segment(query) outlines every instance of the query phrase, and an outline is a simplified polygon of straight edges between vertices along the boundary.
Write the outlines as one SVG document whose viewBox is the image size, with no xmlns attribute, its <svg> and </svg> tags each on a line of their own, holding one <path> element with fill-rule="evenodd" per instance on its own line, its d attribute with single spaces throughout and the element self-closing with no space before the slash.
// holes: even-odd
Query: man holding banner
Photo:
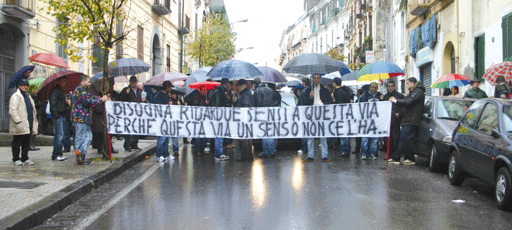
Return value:
<svg viewBox="0 0 512 230">
<path fill-rule="evenodd" d="M 251 92 L 247 87 L 247 81 L 244 79 L 240 79 L 237 83 L 237 85 L 240 97 L 236 102 L 234 106 L 240 108 L 245 107 L 254 107 L 254 100 L 253 96 Z M 236 161 L 251 161 L 254 159 L 252 151 L 252 139 L 241 139 L 237 140 L 239 153 L 236 154 Z"/>
<path fill-rule="evenodd" d="M 164 162 L 169 159 L 170 160 L 172 160 L 176 158 L 174 156 L 170 156 L 169 149 L 169 143 L 170 137 L 168 136 L 160 136 L 157 140 L 156 155 L 158 163 L 159 162 Z M 168 105 L 169 103 L 169 98 L 168 94 L 171 92 L 173 84 L 169 81 L 164 81 L 162 85 L 163 89 L 165 90 L 157 90 L 153 95 L 150 100 L 148 100 L 149 103 L 158 104 Z"/>
<path fill-rule="evenodd" d="M 147 100 L 144 98 L 142 98 L 142 94 L 143 90 L 142 89 L 138 87 L 138 81 L 137 77 L 134 75 L 130 77 L 129 82 L 129 86 L 124 88 L 121 92 L 119 96 L 119 101 L 133 102 L 137 102 L 139 103 L 144 102 Z M 123 147 L 124 147 L 125 151 L 140 150 L 138 146 L 138 142 L 139 138 L 137 135 L 125 135 L 124 138 L 125 139 Z"/>
<path fill-rule="evenodd" d="M 377 160 L 377 147 L 378 139 L 380 138 L 373 138 L 363 137 L 361 143 L 361 160 L 366 160 L 368 156 L 374 160 Z M 378 89 L 378 85 L 375 81 L 370 84 L 370 90 L 362 95 L 359 100 L 359 103 L 366 102 L 373 102 L 380 101 L 381 97 L 383 97 L 381 93 L 377 91 Z"/>
<path fill-rule="evenodd" d="M 257 85 L 254 94 L 254 107 L 275 107 L 280 105 L 280 95 L 275 91 L 269 87 L 261 83 L 261 78 L 255 78 L 254 83 Z M 258 157 L 264 158 L 268 158 L 275 154 L 276 149 L 275 142 L 275 138 L 262 138 L 262 152 Z"/>
<path fill-rule="evenodd" d="M 333 99 L 329 90 L 320 84 L 321 80 L 321 75 L 317 73 L 312 75 L 313 79 L 313 84 L 306 87 L 303 92 L 301 96 L 303 105 L 322 105 L 333 104 Z M 321 143 L 321 147 L 322 161 L 327 162 L 332 161 L 328 157 L 328 151 L 327 138 L 320 138 Z M 314 161 L 314 150 L 315 152 L 314 143 L 314 138 L 308 138 L 308 157 L 303 161 L 308 162 Z"/>
<path fill-rule="evenodd" d="M 210 103 L 212 107 L 229 107 L 230 103 L 228 99 L 227 94 L 229 91 L 231 85 L 229 79 L 227 78 L 222 78 L 221 81 L 221 85 L 215 87 L 213 91 L 212 96 Z M 221 161 L 225 161 L 229 160 L 229 156 L 225 156 L 224 154 L 224 150 L 223 145 L 224 138 L 215 138 L 215 159 Z"/>
</svg>

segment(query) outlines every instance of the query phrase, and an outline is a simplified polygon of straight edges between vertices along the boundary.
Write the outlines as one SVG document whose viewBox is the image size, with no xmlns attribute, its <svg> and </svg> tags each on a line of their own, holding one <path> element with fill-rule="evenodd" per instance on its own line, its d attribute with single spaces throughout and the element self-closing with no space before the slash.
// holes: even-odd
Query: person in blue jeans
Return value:
<svg viewBox="0 0 512 230">
<path fill-rule="evenodd" d="M 70 106 L 70 101 L 65 99 L 66 97 L 62 89 L 66 84 L 66 78 L 65 76 L 56 80 L 56 85 L 51 91 L 49 97 L 49 103 L 51 116 L 54 127 L 54 132 L 53 149 L 51 159 L 54 160 L 62 161 L 67 159 L 67 157 L 63 156 L 63 145 L 62 141 L 64 137 L 65 132 L 65 128 L 66 116 L 69 116 L 68 109 L 69 104 Z"/>
<path fill-rule="evenodd" d="M 368 158 L 370 158 L 374 160 L 377 160 L 377 145 L 379 138 L 373 138 L 363 137 L 361 143 L 361 160 L 365 160 Z M 377 91 L 378 89 L 378 85 L 375 81 L 370 84 L 370 89 L 361 96 L 359 100 L 360 103 L 369 102 L 381 101 L 383 99 L 383 95 L 379 92 Z"/>
<path fill-rule="evenodd" d="M 281 102 L 281 97 L 279 93 L 272 88 L 262 83 L 260 78 L 255 78 L 253 82 L 256 86 L 253 96 L 254 98 L 254 107 L 276 107 L 280 106 Z M 266 158 L 271 157 L 275 154 L 276 149 L 274 144 L 276 143 L 274 138 L 266 138 L 262 140 L 262 153 L 258 157 L 262 158 Z"/>
<path fill-rule="evenodd" d="M 333 90 L 334 102 L 336 104 L 343 104 L 352 103 L 353 101 L 353 93 L 351 89 L 347 86 L 342 86 L 342 80 L 337 77 L 333 79 L 333 83 L 334 91 Z M 339 138 L 340 140 L 339 147 L 340 153 L 339 151 L 339 156 L 346 157 L 350 157 L 351 148 L 350 143 L 350 139 L 345 137 L 346 138 Z"/>
<path fill-rule="evenodd" d="M 228 78 L 222 78 L 221 81 L 221 85 L 215 87 L 213 90 L 211 97 L 210 103 L 212 107 L 229 107 L 230 105 L 229 98 L 228 100 L 227 94 L 228 93 L 231 86 L 230 82 Z M 224 155 L 224 145 L 223 147 L 224 138 L 215 138 L 215 159 L 219 161 L 225 161 L 229 160 L 229 156 Z"/>
<path fill-rule="evenodd" d="M 171 91 L 173 86 L 170 81 L 163 81 L 162 86 L 163 90 L 156 90 L 156 87 L 152 87 L 153 94 L 147 98 L 149 103 L 167 105 L 169 104 L 169 96 L 168 96 Z M 166 162 L 164 161 L 175 159 L 175 157 L 170 155 L 169 150 L 169 143 L 170 137 L 166 136 L 160 136 L 157 140 L 157 145 L 155 154 L 158 162 Z"/>
</svg>

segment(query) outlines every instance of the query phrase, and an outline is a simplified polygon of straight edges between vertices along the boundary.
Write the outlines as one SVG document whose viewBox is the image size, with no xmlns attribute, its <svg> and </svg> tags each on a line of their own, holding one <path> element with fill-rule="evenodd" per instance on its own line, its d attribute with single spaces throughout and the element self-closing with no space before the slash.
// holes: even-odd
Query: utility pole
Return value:
<svg viewBox="0 0 512 230">
<path fill-rule="evenodd" d="M 181 9 L 180 22 L 180 27 L 178 31 L 180 32 L 180 44 L 179 63 L 179 72 L 182 73 L 183 73 L 183 46 L 184 40 L 183 42 L 184 32 L 184 28 L 183 24 L 184 18 L 184 8 L 185 0 L 182 0 L 181 3 L 182 5 Z"/>
</svg>

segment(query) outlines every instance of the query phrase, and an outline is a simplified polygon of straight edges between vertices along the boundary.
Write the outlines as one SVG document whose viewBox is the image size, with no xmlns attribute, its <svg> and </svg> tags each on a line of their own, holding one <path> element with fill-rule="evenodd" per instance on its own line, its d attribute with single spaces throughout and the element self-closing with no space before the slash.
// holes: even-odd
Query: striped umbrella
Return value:
<svg viewBox="0 0 512 230">
<path fill-rule="evenodd" d="M 357 82 L 366 81 L 370 81 L 386 79 L 397 76 L 403 75 L 405 74 L 404 70 L 397 66 L 395 63 L 391 62 L 381 61 L 365 65 L 358 73 L 357 78 Z"/>
<path fill-rule="evenodd" d="M 10 78 L 9 83 L 8 89 L 15 88 L 17 87 L 17 84 L 20 79 L 21 78 L 22 78 L 24 73 L 28 70 L 33 71 L 35 67 L 34 65 L 28 65 L 30 66 L 25 66 L 21 68 Z"/>
<path fill-rule="evenodd" d="M 109 63 L 109 65 L 110 77 L 125 76 L 135 75 L 141 73 L 149 71 L 150 67 L 148 64 L 143 61 L 139 59 L 131 58 L 122 58 L 124 59 L 119 59 Z"/>
<path fill-rule="evenodd" d="M 504 77 L 506 81 L 508 81 L 512 80 L 512 62 L 504 62 L 497 64 L 493 65 L 487 69 L 483 77 L 485 79 L 489 81 L 492 85 L 496 85 L 496 79 L 500 74 Z"/>
<path fill-rule="evenodd" d="M 457 87 L 464 86 L 470 84 L 471 80 L 470 78 L 464 75 L 451 73 L 443 76 L 435 81 L 430 87 L 433 88 L 451 88 L 454 86 L 459 86 Z"/>
<path fill-rule="evenodd" d="M 263 74 L 252 64 L 244 61 L 238 60 L 226 60 L 217 64 L 208 72 L 207 77 L 208 77 L 215 81 L 220 80 L 223 78 L 227 78 L 231 81 L 235 81 L 239 80 L 243 78 L 248 79 L 254 79 L 258 77 L 263 77 Z"/>
<path fill-rule="evenodd" d="M 125 83 L 129 82 L 126 76 L 116 76 L 118 77 L 114 77 L 114 82 L 117 83 Z M 97 74 L 92 77 L 91 76 L 91 81 L 94 80 L 103 78 L 103 72 L 101 72 Z"/>
<path fill-rule="evenodd" d="M 316 73 L 325 74 L 341 70 L 340 64 L 335 61 L 328 56 L 324 54 L 316 53 L 306 53 L 292 58 L 282 69 L 288 73 L 297 73 L 301 74 L 308 75 Z"/>
<path fill-rule="evenodd" d="M 54 54 L 50 53 L 38 53 L 33 55 L 28 59 L 31 61 L 57 67 L 64 68 L 69 68 L 65 60 L 62 58 Z"/>
<path fill-rule="evenodd" d="M 283 83 L 287 82 L 285 75 L 273 68 L 265 66 L 260 66 L 258 67 L 257 67 L 263 75 L 263 77 L 260 77 L 261 81 L 264 82 L 279 83 Z"/>
</svg>

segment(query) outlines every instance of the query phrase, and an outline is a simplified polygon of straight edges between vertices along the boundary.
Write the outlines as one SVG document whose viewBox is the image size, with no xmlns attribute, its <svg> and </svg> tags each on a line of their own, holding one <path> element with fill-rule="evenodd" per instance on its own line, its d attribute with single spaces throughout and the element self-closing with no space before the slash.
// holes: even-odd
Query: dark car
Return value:
<svg viewBox="0 0 512 230">
<path fill-rule="evenodd" d="M 510 209 L 512 189 L 511 185 L 512 155 L 512 101 L 500 99 L 483 99 L 474 103 L 468 110 L 457 126 L 453 134 L 450 159 L 448 172 L 448 176 L 451 184 L 456 185 L 462 184 L 466 176 L 474 177 L 494 185 L 495 191 L 495 197 L 497 204 L 500 209 Z"/>
<path fill-rule="evenodd" d="M 448 162 L 450 154 L 449 148 L 451 144 L 452 135 L 455 128 L 465 112 L 476 100 L 472 99 L 464 99 L 453 97 L 427 97 L 425 103 L 423 117 L 414 140 L 417 149 L 416 154 L 422 157 L 429 159 L 429 167 L 431 171 L 439 171 L 441 165 L 449 163 Z"/>
<path fill-rule="evenodd" d="M 281 138 L 276 141 L 278 142 L 277 143 L 276 150 L 296 150 L 300 149 L 302 145 L 301 140 L 300 138 Z M 297 106 L 297 100 L 294 94 L 293 93 L 285 92 L 280 92 L 281 96 L 281 107 L 287 107 L 291 106 L 293 107 Z M 261 139 L 254 139 L 253 142 L 254 149 L 257 151 L 261 151 L 262 149 L 262 144 Z"/>
</svg>

